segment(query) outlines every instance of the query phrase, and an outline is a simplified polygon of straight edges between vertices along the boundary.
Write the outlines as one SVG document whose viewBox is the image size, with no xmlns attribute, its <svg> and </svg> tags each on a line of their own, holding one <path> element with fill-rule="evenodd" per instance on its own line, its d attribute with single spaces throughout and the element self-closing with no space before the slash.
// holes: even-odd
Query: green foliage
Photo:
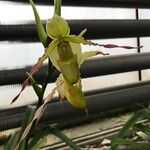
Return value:
<svg viewBox="0 0 150 150">
<path fill-rule="evenodd" d="M 129 148 L 129 147 L 133 150 L 149 150 L 150 148 L 150 143 L 140 143 L 126 139 L 119 138 L 115 138 L 113 141 L 114 144 L 119 145 L 125 145 L 128 147 L 124 147 L 124 150 Z M 116 148 L 115 146 L 115 149 L 113 147 L 112 150 L 113 150 L 117 149 Z"/>
<path fill-rule="evenodd" d="M 19 138 L 19 132 L 15 132 L 14 134 L 10 135 L 9 139 L 8 140 L 4 146 L 4 150 L 14 150 L 18 142 Z"/>
<path fill-rule="evenodd" d="M 45 144 L 47 140 L 46 136 L 45 138 L 41 138 L 40 136 L 39 140 L 35 139 L 37 140 L 34 140 L 35 138 L 32 140 L 36 141 L 31 145 L 32 146 L 28 145 L 28 149 L 31 150 L 40 150 L 43 145 L 45 145 Z"/>
<path fill-rule="evenodd" d="M 69 148 L 72 148 L 74 150 L 80 150 L 80 147 L 79 147 L 70 139 L 64 134 L 57 129 L 53 127 L 50 127 L 49 125 L 49 131 L 53 134 L 58 137 L 63 141 L 69 146 L 71 147 Z"/>
<path fill-rule="evenodd" d="M 23 132 L 32 119 L 36 108 L 35 106 L 28 106 L 28 108 L 25 116 L 22 122 L 22 124 L 20 130 L 15 133 L 14 134 L 10 136 L 9 140 L 7 142 L 4 147 L 4 150 L 14 150 L 20 139 Z M 26 137 L 21 143 L 19 149 L 20 150 L 25 150 L 27 139 Z"/>
<path fill-rule="evenodd" d="M 143 150 L 149 150 L 150 148 L 150 124 L 149 126 L 150 120 L 150 108 L 144 108 L 144 109 L 137 111 L 127 122 L 119 132 L 117 136 L 112 139 L 111 148 L 113 150 L 118 150 L 118 146 L 121 145 L 125 145 L 130 148 L 132 149 Z M 145 120 L 145 118 L 148 122 L 148 125 L 142 124 L 143 123 L 138 124 L 136 123 L 140 120 Z M 132 136 L 130 140 L 129 135 L 133 135 Z M 134 141 L 133 137 L 136 136 L 136 138 Z M 128 135 L 125 134 L 129 133 L 128 134 Z"/>
<path fill-rule="evenodd" d="M 29 150 L 34 148 L 37 143 L 40 143 L 36 141 L 39 141 L 45 137 L 49 134 L 52 134 L 58 137 L 59 138 L 74 150 L 80 150 L 80 148 L 70 139 L 64 134 L 59 130 L 57 128 L 53 127 L 52 127 L 49 125 L 45 126 L 45 125 L 42 126 L 41 124 L 40 128 L 34 137 L 29 144 L 28 147 Z"/>
</svg>

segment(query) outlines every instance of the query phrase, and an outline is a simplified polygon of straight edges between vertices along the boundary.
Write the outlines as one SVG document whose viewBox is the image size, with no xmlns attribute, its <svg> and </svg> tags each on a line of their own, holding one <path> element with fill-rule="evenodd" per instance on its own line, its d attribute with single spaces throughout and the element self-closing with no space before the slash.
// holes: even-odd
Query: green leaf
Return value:
<svg viewBox="0 0 150 150">
<path fill-rule="evenodd" d="M 80 147 L 79 147 L 70 139 L 60 131 L 59 130 L 55 128 L 50 126 L 49 124 L 48 126 L 42 125 L 44 126 L 39 126 L 41 127 L 35 135 L 34 137 L 29 144 L 29 150 L 33 150 L 34 145 L 41 139 L 44 139 L 42 138 L 49 134 L 52 134 L 58 137 L 59 138 L 74 150 L 80 150 Z"/>
<path fill-rule="evenodd" d="M 150 142 L 150 135 L 147 134 L 141 131 L 137 132 L 135 133 L 146 141 L 149 142 Z"/>
<path fill-rule="evenodd" d="M 114 144 L 119 145 L 123 145 L 130 146 L 132 149 L 137 150 L 149 150 L 150 146 L 150 144 L 148 143 L 138 143 L 130 140 L 120 139 L 122 138 L 117 138 L 113 140 L 113 144 L 116 145 Z M 112 150 L 119 150 L 115 148 L 117 147 L 111 147 Z"/>
<path fill-rule="evenodd" d="M 53 127 L 49 126 L 49 131 L 53 134 L 58 137 L 69 146 L 71 147 L 69 148 L 72 148 L 74 150 L 80 150 L 80 147 L 78 146 L 70 139 L 60 131 L 57 129 Z"/>
<path fill-rule="evenodd" d="M 32 0 L 29 0 L 33 10 L 36 22 L 37 30 L 39 38 L 45 48 L 48 46 L 48 37 L 42 23 L 38 13 L 34 4 Z"/>
<path fill-rule="evenodd" d="M 124 137 L 124 136 L 129 130 L 135 126 L 136 122 L 140 119 L 146 119 L 150 120 L 150 113 L 148 109 L 141 109 L 143 110 L 138 110 L 127 122 L 119 132 L 119 134 L 115 137 L 114 138 L 112 141 L 112 150 L 116 150 L 117 146 L 117 144 L 114 145 L 114 142 L 116 138 L 120 138 L 120 139 Z"/>
<path fill-rule="evenodd" d="M 42 146 L 44 146 L 47 141 L 46 138 L 42 138 L 38 140 L 32 147 L 33 148 L 27 148 L 30 150 L 40 150 Z"/>
<path fill-rule="evenodd" d="M 30 80 L 30 82 L 35 92 L 39 99 L 41 99 L 43 95 L 43 91 L 42 88 L 39 87 L 39 86 L 32 76 L 29 75 L 31 74 L 26 73 L 29 74 L 27 75 L 31 77 Z"/>
<path fill-rule="evenodd" d="M 136 131 L 140 131 L 145 132 L 145 133 L 150 135 L 150 127 L 148 123 L 148 125 L 136 124 L 134 128 L 135 128 Z"/>
<path fill-rule="evenodd" d="M 24 118 L 22 122 L 21 128 L 19 134 L 19 141 L 21 137 L 23 132 L 24 132 L 25 129 L 32 119 L 36 108 L 35 106 L 28 106 L 27 111 Z M 22 149 L 23 150 L 25 149 L 26 140 L 28 139 L 24 139 L 21 143 L 19 149 L 20 150 Z"/>
<path fill-rule="evenodd" d="M 4 150 L 14 150 L 16 145 L 17 145 L 17 143 L 19 139 L 19 132 L 15 132 L 14 134 L 9 137 L 9 139 L 4 146 Z"/>
<path fill-rule="evenodd" d="M 28 106 L 27 111 L 24 118 L 22 122 L 21 129 L 19 135 L 20 136 L 21 136 L 24 130 L 25 129 L 32 119 L 33 118 L 36 107 L 37 106 Z"/>
<path fill-rule="evenodd" d="M 45 135 L 46 137 L 45 131 L 40 131 L 42 130 L 38 131 L 38 133 L 34 135 L 28 146 L 28 149 L 30 150 L 34 148 L 34 147 L 38 142 L 38 140 L 39 142 L 41 138 L 42 140 Z"/>
<path fill-rule="evenodd" d="M 128 130 L 135 125 L 135 124 L 140 118 L 145 119 L 143 118 L 148 119 L 150 119 L 150 115 L 147 110 L 148 109 L 144 109 L 137 111 L 127 122 L 120 131 L 117 137 L 121 138 L 122 137 L 123 137 L 127 130 Z"/>
<path fill-rule="evenodd" d="M 39 127 L 35 129 L 32 133 L 33 138 L 31 140 L 28 146 L 28 149 L 30 150 L 34 148 L 34 144 L 35 146 L 40 140 L 41 139 L 45 139 L 43 138 L 49 134 L 49 133 L 48 129 L 47 131 L 48 125 L 42 124 L 39 126 L 37 126 Z"/>
<path fill-rule="evenodd" d="M 19 141 L 22 134 L 24 130 L 28 124 L 31 120 L 35 111 L 35 108 L 37 108 L 33 106 L 29 106 L 26 113 L 25 118 L 23 119 L 20 131 L 15 132 L 9 139 L 4 148 L 4 150 L 14 150 L 18 142 Z M 25 149 L 25 145 L 26 139 L 20 144 L 20 146 L 19 150 L 23 150 Z"/>
</svg>

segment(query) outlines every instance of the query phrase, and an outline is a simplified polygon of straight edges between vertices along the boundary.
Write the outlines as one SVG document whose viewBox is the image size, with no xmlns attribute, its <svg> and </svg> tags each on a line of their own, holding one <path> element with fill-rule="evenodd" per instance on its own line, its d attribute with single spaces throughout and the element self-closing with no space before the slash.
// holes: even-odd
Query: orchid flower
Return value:
<svg viewBox="0 0 150 150">
<path fill-rule="evenodd" d="M 55 67 L 61 72 L 61 73 L 56 82 L 58 86 L 60 82 L 64 83 L 58 88 L 58 92 L 61 99 L 63 99 L 66 97 L 69 102 L 75 107 L 81 108 L 85 108 L 86 106 L 86 101 L 82 91 L 81 81 L 80 77 L 80 73 L 79 69 L 82 62 L 88 58 L 92 56 L 96 55 L 100 53 L 104 55 L 106 55 L 104 53 L 97 51 L 93 51 L 82 53 L 80 43 L 89 43 L 82 36 L 86 30 L 84 30 L 77 36 L 73 35 L 69 35 L 70 29 L 67 22 L 61 17 L 56 15 L 53 18 L 47 22 L 46 29 L 47 33 L 52 39 L 57 40 L 59 39 L 59 42 L 57 46 L 49 55 L 50 59 Z"/>
<path fill-rule="evenodd" d="M 32 68 L 29 74 L 30 74 L 23 84 L 20 93 L 14 98 L 12 102 L 16 100 L 27 85 L 29 80 L 35 72 L 37 72 L 45 60 L 45 59 L 50 58 L 50 59 L 52 63 L 61 73 L 56 82 L 57 87 L 59 84 L 58 91 L 59 95 L 62 100 L 63 98 L 64 100 L 65 96 L 69 103 L 75 107 L 81 108 L 85 108 L 86 106 L 86 102 L 82 89 L 80 75 L 80 66 L 84 61 L 90 57 L 97 55 L 97 54 L 108 55 L 107 53 L 104 53 L 100 51 L 91 51 L 83 53 L 81 50 L 81 45 L 79 44 L 90 45 L 96 45 L 102 46 L 108 48 L 122 47 L 123 48 L 130 49 L 134 47 L 123 46 L 119 46 L 111 44 L 105 45 L 94 43 L 85 39 L 84 38 L 83 36 L 86 31 L 87 30 L 83 30 L 78 36 L 76 35 L 70 35 L 70 28 L 66 20 L 61 17 L 60 15 L 60 11 L 56 11 L 59 9 L 55 9 L 56 12 L 55 12 L 53 17 L 47 21 L 46 28 L 46 32 L 42 25 L 41 21 L 35 6 L 32 0 L 30 0 L 34 13 L 37 24 L 38 32 L 40 36 L 40 39 L 44 46 L 46 47 L 45 52 L 42 57 L 40 57 L 38 61 Z M 61 0 L 54 0 L 55 5 L 56 3 L 57 8 L 60 8 L 61 2 Z M 48 46 L 45 46 L 47 37 L 51 38 L 52 40 Z M 60 82 L 63 82 L 63 84 L 59 85 Z"/>
</svg>

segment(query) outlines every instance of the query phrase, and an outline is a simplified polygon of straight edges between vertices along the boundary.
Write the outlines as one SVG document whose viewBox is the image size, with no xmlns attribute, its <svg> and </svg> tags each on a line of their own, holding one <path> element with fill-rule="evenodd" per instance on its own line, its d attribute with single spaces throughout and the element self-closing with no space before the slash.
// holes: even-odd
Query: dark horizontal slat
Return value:
<svg viewBox="0 0 150 150">
<path fill-rule="evenodd" d="M 148 51 L 147 53 L 133 54 L 124 55 L 110 56 L 102 57 L 86 61 L 85 61 L 81 67 L 81 77 L 84 78 L 110 74 L 126 72 L 131 71 L 135 71 L 141 69 L 146 69 L 150 68 L 150 54 Z M 28 71 L 32 68 L 31 67 L 27 67 L 27 68 L 11 70 L 4 70 L 0 71 L 0 85 L 17 84 L 22 83 L 26 78 L 27 77 L 25 72 L 30 72 Z M 38 73 L 34 76 L 37 81 L 41 83 L 46 75 L 46 66 L 45 66 L 41 68 Z M 59 74 L 60 73 L 56 70 L 55 70 L 51 77 L 51 81 L 49 82 L 54 82 L 58 76 Z"/>
<path fill-rule="evenodd" d="M 62 0 L 63 5 L 68 6 L 81 6 L 98 7 L 117 7 L 134 8 L 150 8 L 150 4 L 149 0 Z M 53 0 L 35 0 L 33 1 L 37 4 L 52 5 L 53 5 Z M 28 3 L 28 1 L 24 0 L 0 0 L 3 1 L 8 1 L 19 2 Z"/>
<path fill-rule="evenodd" d="M 150 36 L 150 20 L 70 20 L 68 21 L 71 29 L 71 34 L 79 34 L 83 29 L 87 28 L 87 31 L 85 35 L 85 38 L 90 39 L 97 39 L 114 38 L 133 37 L 145 37 Z M 9 41 L 39 41 L 38 39 L 37 32 L 35 24 L 30 22 L 26 22 L 26 24 L 14 25 L 7 25 L 9 24 L 4 25 L 0 25 L 0 41 L 8 40 Z"/>
<path fill-rule="evenodd" d="M 133 107 L 135 104 L 140 103 L 140 104 L 147 103 L 149 102 L 150 92 L 150 84 L 145 82 L 146 83 L 141 82 L 141 86 L 138 82 L 137 87 L 135 83 L 134 85 L 130 84 L 128 87 L 114 90 L 113 91 L 111 90 L 104 93 L 101 93 L 101 91 L 97 91 L 93 94 L 86 96 L 87 103 L 87 107 L 89 116 L 92 115 L 98 114 L 103 112 L 116 109 L 121 108 Z M 77 109 L 68 104 L 65 100 L 64 102 L 57 102 L 48 104 L 48 106 L 43 116 L 42 120 L 45 121 L 51 120 L 51 123 L 55 123 L 60 121 L 64 121 L 75 118 L 87 115 L 85 111 L 86 110 Z M 19 108 L 15 108 L 8 110 L 1 110 L 0 113 L 0 131 L 12 128 L 18 127 L 21 123 L 21 121 L 25 113 L 26 107 L 23 107 Z"/>
</svg>

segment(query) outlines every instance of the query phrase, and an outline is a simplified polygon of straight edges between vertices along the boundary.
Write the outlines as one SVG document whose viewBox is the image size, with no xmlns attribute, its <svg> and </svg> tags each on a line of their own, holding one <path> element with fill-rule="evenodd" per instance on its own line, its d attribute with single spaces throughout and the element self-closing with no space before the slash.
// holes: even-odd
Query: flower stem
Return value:
<svg viewBox="0 0 150 150">
<path fill-rule="evenodd" d="M 61 2 L 63 1 L 59 0 L 54 0 L 54 15 L 56 15 L 61 16 Z"/>
</svg>

